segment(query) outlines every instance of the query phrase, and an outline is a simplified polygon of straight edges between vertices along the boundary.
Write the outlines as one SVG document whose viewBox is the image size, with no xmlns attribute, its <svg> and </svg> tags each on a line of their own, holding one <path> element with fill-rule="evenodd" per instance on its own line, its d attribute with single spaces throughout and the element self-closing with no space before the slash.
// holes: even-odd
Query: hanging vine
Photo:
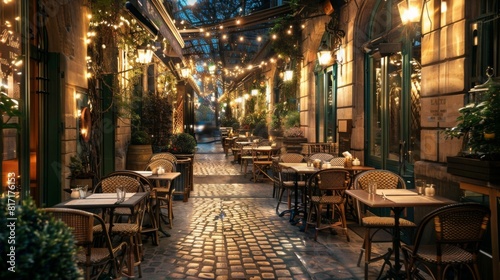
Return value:
<svg viewBox="0 0 500 280">
<path fill-rule="evenodd" d="M 125 0 L 92 0 L 88 2 L 90 14 L 89 28 L 87 34 L 87 66 L 88 88 L 88 101 L 91 112 L 91 118 L 92 122 L 90 140 L 84 149 L 88 154 L 82 157 L 87 159 L 91 170 L 95 175 L 96 180 L 100 180 L 102 165 L 102 136 L 104 128 L 103 119 L 103 114 L 113 109 L 129 118 L 133 118 L 131 107 L 134 97 L 134 92 L 142 73 L 142 68 L 135 60 L 136 47 L 152 39 L 149 34 L 139 26 L 131 16 L 124 11 Z M 123 50 L 126 54 L 129 70 L 118 72 L 118 64 L 119 50 Z M 112 89 L 112 95 L 108 97 L 103 95 L 103 88 Z"/>
</svg>

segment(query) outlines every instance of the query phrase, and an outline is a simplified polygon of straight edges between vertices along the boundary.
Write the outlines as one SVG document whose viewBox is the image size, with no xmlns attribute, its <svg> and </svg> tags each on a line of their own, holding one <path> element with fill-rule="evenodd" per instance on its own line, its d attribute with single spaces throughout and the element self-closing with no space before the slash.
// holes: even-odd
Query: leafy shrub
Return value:
<svg viewBox="0 0 500 280">
<path fill-rule="evenodd" d="M 88 162 L 83 155 L 75 155 L 70 157 L 70 162 L 68 165 L 69 168 L 71 173 L 70 174 L 69 179 L 77 179 L 90 178 L 94 177 L 94 173 L 91 172 L 88 167 Z"/>
<path fill-rule="evenodd" d="M 35 204 L 31 198 L 25 199 L 21 205 L 17 205 L 12 209 L 13 205 L 8 205 L 7 196 L 0 199 L 0 218 L 2 229 L 0 232 L 0 253 L 1 257 L 0 272 L 0 279 L 77 279 L 82 277 L 79 269 L 76 263 L 76 249 L 74 239 L 70 229 L 62 222 L 51 217 L 42 211 L 36 208 Z M 11 264 L 11 260 L 15 261 L 15 272 L 10 271 Z M 15 228 L 9 228 L 9 226 L 14 222 Z M 9 256 L 10 252 L 14 252 L 15 256 Z M 15 220 L 7 220 L 7 218 L 18 218 Z"/>
<path fill-rule="evenodd" d="M 195 149 L 197 144 L 195 138 L 191 135 L 187 133 L 179 133 L 177 134 L 173 134 L 170 138 L 170 149 L 169 147 L 170 152 L 174 153 L 183 154 L 191 154 L 195 152 Z"/>
<path fill-rule="evenodd" d="M 284 120 L 284 127 L 287 129 L 294 127 L 299 127 L 300 125 L 300 113 L 297 111 L 289 111 L 285 117 Z"/>
<path fill-rule="evenodd" d="M 253 135 L 255 136 L 259 136 L 265 139 L 266 139 L 269 137 L 268 130 L 267 126 L 265 122 L 258 122 L 253 131 Z"/>
<path fill-rule="evenodd" d="M 146 145 L 151 144 L 151 138 L 149 134 L 146 131 L 142 130 L 137 130 L 139 131 L 135 131 L 132 135 L 131 142 L 132 145 Z"/>
</svg>

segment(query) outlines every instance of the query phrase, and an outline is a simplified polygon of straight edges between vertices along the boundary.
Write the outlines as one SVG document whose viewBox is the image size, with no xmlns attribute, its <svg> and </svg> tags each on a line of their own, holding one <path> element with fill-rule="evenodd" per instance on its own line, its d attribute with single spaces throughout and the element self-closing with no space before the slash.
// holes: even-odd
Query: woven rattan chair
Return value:
<svg viewBox="0 0 500 280">
<path fill-rule="evenodd" d="M 334 156 L 330 154 L 324 153 L 314 153 L 316 154 L 312 154 L 309 158 L 311 160 L 319 159 L 323 161 L 329 161 L 334 158 Z"/>
<path fill-rule="evenodd" d="M 166 182 L 166 185 L 162 185 L 162 183 L 157 179 L 155 187 L 157 197 L 160 204 L 160 216 L 166 224 L 168 224 L 171 229 L 173 225 L 173 194 L 175 190 L 173 186 L 170 182 Z M 154 170 L 161 166 L 165 172 L 176 172 L 175 164 L 169 160 L 165 159 L 158 159 L 151 162 L 146 166 L 146 170 Z M 168 211 L 166 214 L 161 209 Z"/>
<path fill-rule="evenodd" d="M 432 276 L 433 279 L 442 280 L 452 275 L 457 279 L 480 279 L 479 268 L 478 270 L 477 259 L 483 235 L 487 229 L 490 217 L 490 209 L 486 206 L 475 203 L 458 203 L 441 207 L 426 215 L 420 223 L 417 228 L 413 245 L 403 245 L 402 248 L 405 259 L 405 266 L 407 274 L 407 279 L 423 279 L 422 271 Z M 423 241 L 430 236 L 432 236 L 432 240 Z M 433 228 L 434 233 L 429 235 Z"/>
<path fill-rule="evenodd" d="M 324 169 L 317 172 L 310 176 L 307 183 L 309 203 L 310 207 L 308 214 L 305 230 L 307 232 L 308 226 L 311 224 L 315 224 L 315 235 L 314 239 L 317 240 L 318 232 L 324 229 L 331 229 L 338 226 L 339 222 L 349 243 L 350 239 L 348 234 L 347 223 L 345 213 L 345 191 L 350 184 L 350 176 L 349 171 L 337 169 Z M 331 217 L 328 224 L 322 226 L 323 212 L 324 206 L 330 206 Z M 335 222 L 335 213 L 339 214 L 338 222 Z M 313 223 L 313 214 L 315 214 L 316 221 Z"/>
<path fill-rule="evenodd" d="M 330 164 L 333 166 L 344 166 L 345 162 L 345 158 L 343 157 L 335 157 L 330 160 Z"/>
<path fill-rule="evenodd" d="M 155 172 L 159 167 L 162 167 L 165 171 L 166 172 L 175 172 L 176 170 L 175 162 L 171 160 L 163 158 L 164 159 L 157 159 L 148 163 L 145 169 L 146 170 Z"/>
<path fill-rule="evenodd" d="M 280 155 L 280 160 L 281 162 L 296 163 L 300 163 L 304 161 L 304 157 L 302 154 L 294 153 L 286 153 Z"/>
<path fill-rule="evenodd" d="M 115 246 L 113 246 L 107 230 L 101 232 L 103 242 L 101 247 L 96 247 L 94 237 L 94 233 L 93 228 L 96 223 L 104 227 L 105 223 L 98 215 L 81 210 L 65 208 L 45 208 L 44 211 L 52 215 L 53 217 L 62 221 L 71 229 L 75 239 L 76 245 L 82 249 L 78 250 L 76 257 L 78 265 L 84 270 L 84 279 L 100 279 L 100 277 L 107 269 L 114 279 L 119 279 L 121 276 L 121 270 L 124 263 L 124 258 L 127 253 L 127 244 L 122 242 Z"/>
<path fill-rule="evenodd" d="M 101 179 L 97 184 L 93 192 L 100 193 L 115 193 L 118 187 L 124 187 L 127 193 L 144 192 L 145 190 L 144 186 L 136 177 L 129 174 L 122 174 L 114 173 L 116 174 L 111 174 Z M 118 218 L 125 216 L 129 216 L 131 214 L 129 208 L 115 208 L 115 216 Z"/>
<path fill-rule="evenodd" d="M 284 214 L 289 213 L 292 208 L 292 196 L 295 189 L 295 171 L 287 168 L 281 168 L 278 163 L 273 173 L 277 173 L 275 179 L 277 181 L 278 195 L 278 200 L 276 208 L 276 213 L 280 216 L 284 216 Z M 294 163 L 300 163 L 304 161 L 304 157 L 302 154 L 294 153 L 287 153 L 279 155 L 279 162 Z M 283 196 L 286 191 L 287 195 L 287 210 L 280 212 L 279 208 L 283 201 Z M 305 181 L 299 179 L 298 184 L 298 188 L 302 190 L 305 188 Z"/>
<path fill-rule="evenodd" d="M 175 164 L 173 165 L 175 165 L 177 161 L 177 157 L 173 154 L 168 152 L 160 152 L 162 153 L 157 153 L 153 154 L 149 160 L 149 162 L 156 161 L 154 160 L 161 159 L 165 159 L 169 160 Z"/>
<path fill-rule="evenodd" d="M 159 202 L 157 194 L 153 184 L 148 178 L 143 175 L 133 171 L 127 170 L 118 170 L 107 175 L 109 176 L 120 175 L 129 177 L 134 178 L 140 181 L 143 187 L 143 191 L 150 193 L 150 198 L 147 203 L 145 211 L 145 217 L 141 231 L 142 235 L 151 235 L 152 237 L 153 244 L 158 245 L 159 243 L 159 232 L 158 222 L 155 213 L 157 211 L 156 207 L 159 206 Z"/>
<path fill-rule="evenodd" d="M 389 238 L 380 237 L 379 230 L 390 232 L 394 227 L 395 222 L 394 217 L 386 216 L 378 216 L 363 209 L 361 203 L 356 200 L 356 204 L 358 211 L 358 216 L 362 225 L 364 226 L 365 230 L 363 245 L 361 249 L 357 264 L 359 267 L 364 253 L 365 255 L 364 263 L 365 275 L 365 279 L 368 279 L 368 268 L 370 263 L 389 257 L 390 251 L 384 254 L 372 257 L 372 251 L 371 253 L 372 243 L 387 243 L 392 242 L 391 234 L 387 235 Z M 377 182 L 377 189 L 405 189 L 406 185 L 402 177 L 390 171 L 384 170 L 369 170 L 356 175 L 353 184 L 353 189 L 362 189 L 368 191 L 368 186 L 370 182 Z M 404 230 L 412 230 L 416 227 L 415 223 L 403 218 L 399 218 L 400 227 Z M 381 268 L 380 273 L 382 273 L 386 263 L 385 261 L 384 264 Z"/>
<path fill-rule="evenodd" d="M 126 274 L 130 278 L 134 278 L 135 272 L 135 267 L 138 267 L 139 278 L 143 277 L 142 276 L 141 263 L 143 254 L 142 241 L 142 230 L 144 214 L 149 196 L 147 198 L 141 201 L 135 208 L 127 222 L 114 222 L 112 227 L 110 230 L 110 224 L 106 223 L 104 227 L 110 234 L 113 237 L 118 236 L 128 244 L 129 250 L 126 260 L 128 270 Z M 103 233 L 103 224 L 94 225 L 94 233 Z"/>
</svg>

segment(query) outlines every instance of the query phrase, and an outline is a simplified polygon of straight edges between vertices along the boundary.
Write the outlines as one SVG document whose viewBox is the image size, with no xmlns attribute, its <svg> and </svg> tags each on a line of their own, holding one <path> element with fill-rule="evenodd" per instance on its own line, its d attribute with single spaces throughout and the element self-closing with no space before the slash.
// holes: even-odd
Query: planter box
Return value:
<svg viewBox="0 0 500 280">
<path fill-rule="evenodd" d="M 454 175 L 464 177 L 471 178 L 484 181 L 495 182 L 500 182 L 500 161 L 484 161 L 477 159 L 455 156 L 457 157 L 447 157 L 447 172 Z"/>
<path fill-rule="evenodd" d="M 302 151 L 302 143 L 306 143 L 308 142 L 307 138 L 303 137 L 284 137 L 283 140 L 283 144 L 285 147 L 287 152 L 290 153 L 301 153 Z"/>
</svg>

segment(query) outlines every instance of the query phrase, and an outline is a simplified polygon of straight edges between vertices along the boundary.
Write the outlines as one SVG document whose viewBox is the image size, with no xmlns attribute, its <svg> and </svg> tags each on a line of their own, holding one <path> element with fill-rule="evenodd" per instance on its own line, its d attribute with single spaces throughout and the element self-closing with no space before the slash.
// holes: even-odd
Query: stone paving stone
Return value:
<svg viewBox="0 0 500 280">
<path fill-rule="evenodd" d="M 288 216 L 280 217 L 275 214 L 276 199 L 272 197 L 273 187 L 270 181 L 255 183 L 241 174 L 239 165 L 231 162 L 232 156 L 225 157 L 219 141 L 211 144 L 199 144 L 193 166 L 195 183 L 187 203 L 177 199 L 173 204 L 174 220 L 173 228 L 164 227 L 172 236 L 160 238 L 160 246 L 153 246 L 149 240 L 144 241 L 144 259 L 141 264 L 143 277 L 148 280 L 165 279 L 215 279 L 219 280 L 238 279 L 280 279 L 284 280 L 329 279 L 364 279 L 364 270 L 356 265 L 362 242 L 362 237 L 350 230 L 351 242 L 347 242 L 342 234 L 333 236 L 326 232 L 320 232 L 317 243 L 313 238 L 315 230 L 310 230 L 306 233 L 299 231 L 298 227 L 290 224 Z M 376 268 L 380 266 L 376 263 L 370 266 L 370 278 L 375 278 L 378 274 Z M 387 249 L 382 247 L 380 249 L 374 248 L 374 252 L 383 252 Z"/>
</svg>

